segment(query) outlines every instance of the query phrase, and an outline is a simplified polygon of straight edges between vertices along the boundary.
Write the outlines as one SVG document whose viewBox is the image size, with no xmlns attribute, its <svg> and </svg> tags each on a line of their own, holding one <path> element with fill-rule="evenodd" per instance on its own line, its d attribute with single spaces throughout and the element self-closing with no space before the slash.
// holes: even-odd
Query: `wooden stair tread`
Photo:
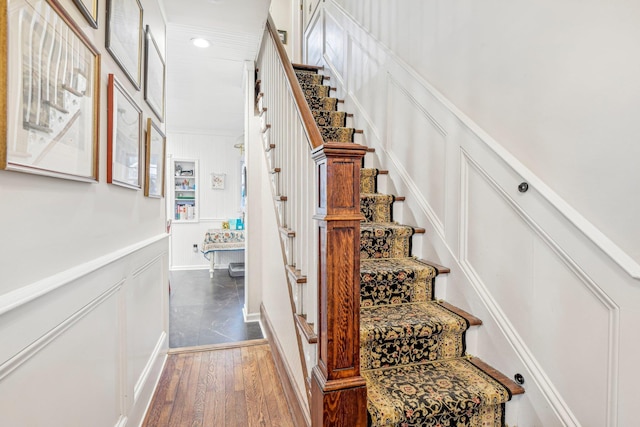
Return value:
<svg viewBox="0 0 640 427">
<path fill-rule="evenodd" d="M 440 265 L 431 261 L 427 260 L 420 259 L 420 261 L 433 267 L 436 269 L 437 275 L 442 274 L 447 274 L 451 272 L 450 268 Z"/>
<path fill-rule="evenodd" d="M 292 63 L 292 65 L 294 69 L 303 70 L 310 70 L 315 71 L 322 70 L 325 68 L 322 66 L 318 66 L 303 64 L 296 63 Z"/>
<path fill-rule="evenodd" d="M 509 390 L 512 396 L 516 395 L 525 394 L 525 389 L 503 374 L 480 359 L 476 357 L 470 357 L 469 361 L 477 367 L 489 375 Z"/>
<path fill-rule="evenodd" d="M 292 281 L 299 284 L 307 283 L 307 277 L 301 274 L 301 271 L 296 269 L 295 266 L 289 265 L 287 265 L 286 268 L 288 274 Z"/>
<path fill-rule="evenodd" d="M 285 227 L 280 227 L 279 230 L 281 234 L 282 235 L 286 237 L 295 237 L 296 235 L 295 231 L 287 228 Z"/>
<path fill-rule="evenodd" d="M 295 321 L 299 331 L 300 331 L 307 341 L 308 343 L 313 344 L 318 342 L 318 336 L 314 331 L 313 324 L 309 323 L 306 318 L 306 315 L 296 314 L 295 317 Z"/>
<path fill-rule="evenodd" d="M 450 304 L 445 301 L 437 301 L 440 305 L 450 311 L 467 320 L 470 326 L 478 326 L 482 324 L 482 320 L 459 308 Z"/>
</svg>

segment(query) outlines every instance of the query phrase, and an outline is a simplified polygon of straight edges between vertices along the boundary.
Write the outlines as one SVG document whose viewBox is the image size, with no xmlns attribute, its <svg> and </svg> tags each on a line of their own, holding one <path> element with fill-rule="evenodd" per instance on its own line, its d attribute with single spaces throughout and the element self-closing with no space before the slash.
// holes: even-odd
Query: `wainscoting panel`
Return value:
<svg viewBox="0 0 640 427">
<path fill-rule="evenodd" d="M 127 389 L 133 390 L 133 401 L 137 400 L 144 385 L 150 364 L 154 359 L 154 353 L 165 328 L 163 312 L 163 305 L 168 288 L 158 288 L 157 283 L 161 283 L 164 275 L 162 257 L 159 256 L 144 265 L 133 273 L 132 278 L 125 288 L 126 308 L 127 308 L 126 317 L 127 360 L 130 362 L 127 367 Z"/>
<path fill-rule="evenodd" d="M 15 293 L 0 296 L 0 396 L 0 426 L 45 425 L 53 427 L 80 426 L 112 426 L 139 425 L 159 376 L 167 347 L 168 307 L 167 299 L 168 235 L 162 234 L 30 285 Z"/>
<path fill-rule="evenodd" d="M 69 322 L 66 328 L 44 337 L 45 343 L 41 346 L 37 343 L 16 357 L 24 358 L 24 362 L 0 381 L 0 426 L 84 426 L 111 427 L 117 424 L 123 416 L 120 397 L 120 374 L 118 346 L 119 334 L 118 313 L 119 309 L 117 296 L 112 293 L 106 300 L 102 301 L 90 311 Z"/>
<path fill-rule="evenodd" d="M 344 30 L 330 13 L 324 13 L 324 20 L 325 48 L 325 55 L 332 64 L 338 78 L 344 80 L 345 71 L 344 67 L 345 51 L 345 34 Z"/>
<path fill-rule="evenodd" d="M 421 206 L 429 212 L 442 236 L 444 235 L 445 191 L 446 152 L 447 134 L 444 129 L 424 107 L 390 75 L 388 81 L 387 125 L 386 150 L 400 174 L 412 189 L 413 196 L 417 198 Z"/>
<path fill-rule="evenodd" d="M 364 116 L 357 119 L 364 119 L 369 125 L 373 135 L 367 134 L 379 139 L 384 132 L 387 94 L 386 76 L 385 69 L 380 62 L 378 52 L 367 48 L 352 37 L 349 37 L 348 73 L 348 90 L 352 101 L 358 104 L 360 110 L 364 112 Z"/>
<path fill-rule="evenodd" d="M 468 159 L 464 167 L 467 180 L 463 197 L 463 225 L 461 262 L 482 289 L 502 311 L 513 330 L 544 370 L 553 386 L 575 412 L 580 414 L 579 420 L 585 425 L 588 421 L 605 426 L 610 405 L 618 402 L 608 400 L 615 394 L 617 379 L 611 376 L 617 369 L 617 360 L 612 360 L 611 355 L 617 354 L 618 314 L 617 306 L 546 236 L 538 234 L 536 224 L 521 214 L 513 200 L 506 198 L 497 184 Z M 581 395 L 580 390 L 591 390 L 588 403 Z M 578 357 L 563 357 L 563 355 L 581 355 Z"/>
</svg>

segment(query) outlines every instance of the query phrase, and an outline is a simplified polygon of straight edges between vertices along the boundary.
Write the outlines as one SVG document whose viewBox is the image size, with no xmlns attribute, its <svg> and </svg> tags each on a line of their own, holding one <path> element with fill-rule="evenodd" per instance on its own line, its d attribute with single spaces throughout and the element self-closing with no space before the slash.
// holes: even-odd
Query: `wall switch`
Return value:
<svg viewBox="0 0 640 427">
<path fill-rule="evenodd" d="M 193 252 L 196 253 L 198 252 L 198 244 L 193 244 Z"/>
</svg>

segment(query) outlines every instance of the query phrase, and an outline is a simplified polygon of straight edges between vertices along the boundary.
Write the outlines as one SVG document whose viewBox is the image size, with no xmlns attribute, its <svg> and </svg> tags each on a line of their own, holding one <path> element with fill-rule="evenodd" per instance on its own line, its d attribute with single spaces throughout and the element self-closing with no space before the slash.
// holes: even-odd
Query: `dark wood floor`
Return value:
<svg viewBox="0 0 640 427">
<path fill-rule="evenodd" d="M 256 340 L 235 344 L 206 348 L 200 347 L 185 349 L 170 353 L 142 427 L 211 426 L 215 427 L 226 426 L 232 427 L 247 426 L 277 426 L 281 427 L 294 426 L 274 364 L 269 345 L 266 340 Z"/>
</svg>

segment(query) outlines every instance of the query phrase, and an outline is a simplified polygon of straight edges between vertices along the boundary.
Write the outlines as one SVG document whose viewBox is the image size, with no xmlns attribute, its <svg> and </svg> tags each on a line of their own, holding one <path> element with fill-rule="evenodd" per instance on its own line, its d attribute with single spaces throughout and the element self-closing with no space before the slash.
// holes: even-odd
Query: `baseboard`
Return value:
<svg viewBox="0 0 640 427">
<path fill-rule="evenodd" d="M 261 320 L 261 313 L 247 313 L 246 308 L 246 306 L 243 306 L 242 310 L 244 321 L 248 323 L 249 322 L 260 322 Z M 263 329 L 263 333 L 264 335 L 264 331 Z"/>
<path fill-rule="evenodd" d="M 263 305 L 261 303 L 260 312 L 261 324 L 264 333 L 270 344 L 275 365 L 284 390 L 285 397 L 293 419 L 296 426 L 303 426 L 310 427 L 312 421 L 306 417 L 306 412 L 303 408 L 308 405 L 307 401 L 304 396 L 300 396 L 296 391 L 293 376 L 284 358 L 284 352 L 273 331 L 272 325 L 267 315 Z"/>
</svg>

